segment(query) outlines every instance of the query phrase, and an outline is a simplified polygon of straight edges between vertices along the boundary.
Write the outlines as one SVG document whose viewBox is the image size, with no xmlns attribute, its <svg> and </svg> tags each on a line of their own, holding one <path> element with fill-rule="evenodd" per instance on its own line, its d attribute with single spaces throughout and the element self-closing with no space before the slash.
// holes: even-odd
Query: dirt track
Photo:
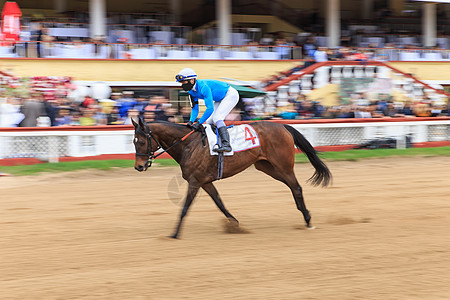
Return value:
<svg viewBox="0 0 450 300">
<path fill-rule="evenodd" d="M 187 217 L 180 241 L 163 238 L 172 232 L 179 213 L 178 168 L 152 168 L 148 173 L 139 173 L 131 169 L 110 171 L 85 171 L 29 177 L 0 177 L 0 299 L 232 299 L 450 299 L 450 235 L 450 158 L 442 158 L 405 158 L 377 159 L 360 162 L 327 163 L 334 174 L 334 186 L 327 189 L 316 188 L 303 184 L 306 203 L 311 212 L 316 230 L 303 230 L 303 221 L 287 188 L 282 184 L 253 169 L 216 184 L 227 207 L 251 233 L 230 235 L 223 232 L 221 214 L 204 192 L 200 194 Z M 304 182 L 313 172 L 309 165 L 302 164 L 295 167 L 299 182 Z"/>
</svg>

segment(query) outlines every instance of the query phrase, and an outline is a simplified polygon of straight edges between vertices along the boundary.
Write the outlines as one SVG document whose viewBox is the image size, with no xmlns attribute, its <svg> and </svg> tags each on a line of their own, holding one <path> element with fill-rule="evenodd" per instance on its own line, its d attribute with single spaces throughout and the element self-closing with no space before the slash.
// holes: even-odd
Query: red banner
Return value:
<svg viewBox="0 0 450 300">
<path fill-rule="evenodd" d="M 2 20 L 1 27 L 1 40 L 16 41 L 20 40 L 20 18 L 22 15 L 22 13 L 16 2 L 9 2 L 9 1 L 4 4 L 1 16 Z"/>
</svg>

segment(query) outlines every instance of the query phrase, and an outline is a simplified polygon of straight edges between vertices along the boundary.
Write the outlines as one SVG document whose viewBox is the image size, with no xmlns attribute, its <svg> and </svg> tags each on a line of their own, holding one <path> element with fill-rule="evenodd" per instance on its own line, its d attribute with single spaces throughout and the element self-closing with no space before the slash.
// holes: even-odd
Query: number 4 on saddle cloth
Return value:
<svg viewBox="0 0 450 300">
<path fill-rule="evenodd" d="M 223 152 L 225 156 L 229 156 L 234 154 L 234 152 L 239 152 L 258 147 L 260 147 L 260 141 L 258 135 L 252 126 L 247 124 L 242 125 L 234 126 L 227 128 L 230 136 L 230 143 L 232 148 L 232 152 Z M 214 146 L 218 143 L 218 137 L 214 131 L 212 130 L 211 125 L 205 125 L 205 130 L 206 132 L 211 155 L 218 155 L 218 153 L 213 151 Z"/>
</svg>

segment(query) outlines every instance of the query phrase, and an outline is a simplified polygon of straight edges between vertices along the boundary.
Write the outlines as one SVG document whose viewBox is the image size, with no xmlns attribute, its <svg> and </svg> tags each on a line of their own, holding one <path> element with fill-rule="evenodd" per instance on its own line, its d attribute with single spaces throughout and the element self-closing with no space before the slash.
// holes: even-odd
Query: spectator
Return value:
<svg viewBox="0 0 450 300">
<path fill-rule="evenodd" d="M 338 117 L 338 114 L 340 110 L 340 107 L 338 106 L 333 106 L 324 111 L 324 112 L 322 116 L 326 119 L 333 119 Z"/>
<path fill-rule="evenodd" d="M 371 118 L 372 116 L 370 112 L 370 107 L 366 105 L 362 106 L 363 105 L 359 105 L 355 107 L 354 116 L 354 118 Z"/>
<path fill-rule="evenodd" d="M 135 101 L 134 109 L 137 109 L 142 117 L 142 114 L 143 116 L 144 110 L 147 105 L 148 100 L 144 96 L 140 96 L 136 98 L 136 103 Z"/>
<path fill-rule="evenodd" d="M 96 123 L 96 125 L 107 125 L 107 118 L 105 113 L 104 113 L 101 105 L 99 105 L 97 100 L 95 100 L 95 102 L 88 107 L 93 110 L 93 118 L 95 119 Z"/>
<path fill-rule="evenodd" d="M 376 101 L 374 101 L 370 103 L 370 109 L 372 117 L 373 118 L 380 118 L 384 117 L 384 115 L 382 111 L 380 110 L 378 105 Z"/>
<path fill-rule="evenodd" d="M 447 99 L 447 105 L 443 113 L 445 114 L 443 115 L 450 116 L 450 99 Z"/>
<path fill-rule="evenodd" d="M 118 105 L 114 105 L 109 113 L 107 113 L 107 125 L 119 125 L 124 123 L 124 122 L 119 113 L 119 110 L 120 106 Z"/>
<path fill-rule="evenodd" d="M 37 57 L 40 58 L 42 54 L 42 47 L 41 43 L 43 40 L 44 32 L 43 28 L 41 24 L 36 24 L 35 27 L 35 31 L 32 32 L 31 38 L 33 41 L 37 41 L 36 44 L 36 49 Z"/>
<path fill-rule="evenodd" d="M 71 121 L 69 125 L 73 126 L 77 126 L 80 125 L 81 112 L 77 110 L 73 110 L 75 111 L 72 111 Z"/>
<path fill-rule="evenodd" d="M 187 123 L 189 121 L 190 117 L 190 112 L 191 110 L 189 106 L 183 106 L 180 110 L 180 114 L 181 118 L 180 122 L 185 123 Z"/>
<path fill-rule="evenodd" d="M 320 102 L 316 101 L 313 101 L 312 104 L 312 110 L 314 113 L 314 117 L 317 118 L 321 118 L 323 113 L 325 110 L 324 106 L 321 105 Z"/>
<path fill-rule="evenodd" d="M 82 101 L 81 105 L 83 108 L 87 108 L 91 105 L 95 103 L 95 99 L 89 96 L 85 96 L 83 102 Z"/>
<path fill-rule="evenodd" d="M 327 52 L 327 48 L 323 47 L 319 47 L 318 50 L 313 53 L 313 55 L 315 62 L 324 62 L 328 61 Z"/>
<path fill-rule="evenodd" d="M 56 123 L 56 118 L 58 114 L 58 109 L 59 109 L 55 100 L 48 100 L 43 102 L 44 104 L 45 111 L 47 116 L 49 117 L 51 126 L 57 126 Z"/>
<path fill-rule="evenodd" d="M 155 113 L 152 111 L 145 111 L 143 115 L 144 121 L 146 122 L 150 122 L 155 121 Z"/>
<path fill-rule="evenodd" d="M 290 48 L 287 43 L 285 39 L 277 39 L 275 43 L 276 47 L 276 51 L 279 55 L 281 59 L 289 59 L 290 57 Z"/>
<path fill-rule="evenodd" d="M 161 96 L 154 96 L 149 99 L 149 104 L 145 107 L 145 111 L 151 111 L 154 113 L 155 117 L 156 120 L 160 120 L 167 121 L 167 118 L 164 111 L 163 107 L 164 101 L 165 103 L 165 98 Z"/>
<path fill-rule="evenodd" d="M 24 119 L 24 115 L 20 112 L 20 107 L 19 102 L 15 99 L 11 97 L 7 97 L 5 102 L 3 103 L 0 102 L 0 127 L 17 127 L 20 122 Z"/>
<path fill-rule="evenodd" d="M 24 57 L 28 57 L 28 48 L 29 42 L 32 38 L 32 34 L 29 26 L 22 25 L 21 27 L 20 36 L 20 40 L 22 43 L 17 44 L 17 52 L 19 56 Z"/>
<path fill-rule="evenodd" d="M 119 110 L 119 112 L 122 118 L 126 118 L 128 114 L 128 110 L 132 108 L 136 103 L 135 99 L 133 98 L 133 94 L 135 94 L 131 91 L 124 91 L 123 94 L 123 98 L 119 100 L 121 106 Z"/>
<path fill-rule="evenodd" d="M 25 117 L 20 126 L 25 127 L 36 127 L 37 125 L 37 121 L 38 117 L 45 116 L 46 117 L 44 104 L 42 102 L 42 97 L 40 93 L 33 92 L 30 99 L 26 100 L 22 108 L 22 113 L 23 113 Z"/>
<path fill-rule="evenodd" d="M 91 108 L 90 108 L 83 109 L 82 114 L 82 115 L 79 119 L 79 125 L 84 126 L 93 126 L 97 125 L 96 120 L 94 117 L 95 111 Z"/>
<path fill-rule="evenodd" d="M 281 109 L 281 111 L 277 115 L 283 119 L 295 119 L 298 117 L 298 113 L 295 108 L 294 104 L 290 103 L 292 104 L 287 105 Z"/>
<path fill-rule="evenodd" d="M 313 108 L 313 104 L 312 102 L 308 100 L 305 100 L 298 103 L 297 108 L 299 118 L 304 119 L 306 119 L 314 117 L 315 114 Z"/>
<path fill-rule="evenodd" d="M 431 117 L 435 117 L 444 116 L 445 114 L 445 109 L 446 109 L 445 105 L 439 105 L 433 104 L 431 108 Z"/>
<path fill-rule="evenodd" d="M 384 112 L 385 117 L 397 117 L 397 115 L 398 111 L 393 102 L 388 102 L 387 107 Z"/>
<path fill-rule="evenodd" d="M 55 120 L 56 121 L 56 125 L 54 126 L 66 126 L 71 125 L 72 121 L 72 116 L 70 115 L 70 111 L 69 107 L 60 107 L 58 111 L 58 115 Z"/>
<path fill-rule="evenodd" d="M 260 41 L 260 45 L 262 45 L 267 46 L 272 45 L 274 44 L 274 40 L 272 35 L 267 33 L 265 34 L 264 34 Z"/>
<path fill-rule="evenodd" d="M 339 118 L 354 118 L 354 112 L 350 106 L 345 105 L 345 106 L 340 107 L 340 110 L 338 112 L 336 117 Z"/>
<path fill-rule="evenodd" d="M 313 57 L 314 53 L 316 49 L 315 43 L 314 42 L 314 38 L 312 37 L 308 37 L 303 47 L 304 49 L 304 55 L 306 56 Z"/>
<path fill-rule="evenodd" d="M 136 122 L 140 121 L 139 120 L 139 116 L 140 114 L 138 110 L 133 108 L 128 110 L 128 114 L 126 119 L 124 123 L 124 125 L 131 125 L 132 123 L 131 119 L 132 119 Z"/>
<path fill-rule="evenodd" d="M 43 47 L 41 48 L 45 49 L 43 55 L 45 57 L 54 55 L 53 54 L 52 52 L 53 44 L 49 42 L 55 41 L 54 40 L 54 37 L 49 34 L 49 32 L 48 28 L 42 28 L 42 33 L 43 33 L 41 37 L 43 42 L 46 42 L 42 45 Z"/>
<path fill-rule="evenodd" d="M 405 117 L 409 117 L 414 116 L 414 113 L 411 101 L 407 101 L 403 106 L 398 112 L 399 115 Z"/>
<path fill-rule="evenodd" d="M 340 50 L 341 49 L 329 49 L 327 52 L 327 56 L 329 60 L 334 61 L 342 61 L 344 58 L 344 56 Z"/>
</svg>

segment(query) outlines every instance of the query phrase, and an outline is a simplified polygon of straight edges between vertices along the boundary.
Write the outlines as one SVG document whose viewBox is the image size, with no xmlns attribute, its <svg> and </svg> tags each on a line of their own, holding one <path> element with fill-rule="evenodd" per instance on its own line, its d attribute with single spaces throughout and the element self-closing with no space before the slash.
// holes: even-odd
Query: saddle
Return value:
<svg viewBox="0 0 450 300">
<path fill-rule="evenodd" d="M 221 142 L 217 132 L 216 126 L 212 124 L 202 128 L 206 134 L 210 150 L 210 155 L 214 155 L 218 156 L 218 171 L 217 180 L 221 179 L 223 174 L 223 170 L 224 156 L 232 156 L 235 152 L 239 152 L 258 147 L 260 147 L 260 143 L 259 138 L 257 133 L 252 126 L 247 124 L 236 126 L 230 126 L 227 128 L 230 136 L 230 143 L 233 150 L 230 152 L 215 152 L 213 147 L 221 146 Z"/>
<path fill-rule="evenodd" d="M 248 150 L 256 147 L 260 147 L 260 141 L 257 133 L 251 125 L 247 124 L 235 126 L 228 126 L 228 132 L 230 136 L 230 143 L 232 148 L 232 152 L 224 152 L 224 156 L 230 156 L 234 155 L 234 153 Z M 206 133 L 211 155 L 218 155 L 218 153 L 213 150 L 216 144 L 220 143 L 220 140 L 217 133 L 216 126 L 212 125 L 206 125 L 205 128 Z"/>
</svg>

